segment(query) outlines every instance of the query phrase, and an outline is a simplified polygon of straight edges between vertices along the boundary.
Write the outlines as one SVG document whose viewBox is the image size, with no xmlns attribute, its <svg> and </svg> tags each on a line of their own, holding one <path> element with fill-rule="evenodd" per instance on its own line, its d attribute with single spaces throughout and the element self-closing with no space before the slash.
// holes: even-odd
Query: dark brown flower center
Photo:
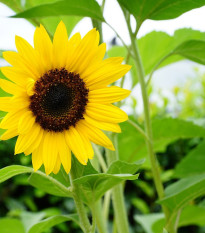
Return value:
<svg viewBox="0 0 205 233">
<path fill-rule="evenodd" d="M 83 116 L 88 99 L 88 90 L 85 85 L 84 81 L 80 78 L 79 74 L 76 74 L 69 72 L 63 68 L 64 69 L 55 69 L 51 70 L 45 74 L 35 83 L 34 90 L 35 93 L 30 97 L 30 108 L 36 118 L 36 122 L 40 124 L 43 129 L 48 131 L 61 132 L 64 130 L 68 130 L 70 126 L 74 126 L 81 119 L 83 119 Z"/>
</svg>

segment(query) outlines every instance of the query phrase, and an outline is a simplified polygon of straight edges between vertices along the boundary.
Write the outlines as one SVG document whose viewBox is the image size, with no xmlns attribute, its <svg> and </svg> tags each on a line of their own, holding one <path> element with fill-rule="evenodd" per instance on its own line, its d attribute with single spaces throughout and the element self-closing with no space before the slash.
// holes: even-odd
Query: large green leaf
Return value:
<svg viewBox="0 0 205 233">
<path fill-rule="evenodd" d="M 191 28 L 186 28 L 182 29 L 176 30 L 173 36 L 171 36 L 164 32 L 157 31 L 153 31 L 147 34 L 141 38 L 137 40 L 145 71 L 145 74 L 148 75 L 159 62 L 163 58 L 167 55 L 171 53 L 178 47 L 182 44 L 189 40 L 200 40 L 205 41 L 205 33 L 200 31 L 189 29 Z M 122 46 L 115 46 L 108 50 L 108 54 L 110 57 L 115 56 L 122 56 L 126 58 L 127 54 L 126 48 Z M 162 67 L 181 60 L 189 57 L 184 56 L 180 56 L 183 54 L 175 53 L 176 54 L 169 57 L 160 64 L 158 68 Z M 133 85 L 134 85 L 138 82 L 137 71 L 134 61 L 131 57 L 128 63 L 133 66 L 131 70 Z"/>
<path fill-rule="evenodd" d="M 29 230 L 32 226 L 36 224 L 45 217 L 45 213 L 43 212 L 32 213 L 27 211 L 23 211 L 21 214 L 21 220 L 24 226 L 25 231 L 28 232 L 29 232 Z"/>
<path fill-rule="evenodd" d="M 25 173 L 29 173 L 33 172 L 33 169 L 32 168 L 18 165 L 13 165 L 0 169 L 0 183 L 1 183 L 10 178 L 17 175 Z"/>
<path fill-rule="evenodd" d="M 205 137 L 205 128 L 204 128 L 192 123 L 192 122 L 179 119 L 169 118 L 164 118 L 160 119 L 156 119 L 152 121 L 152 125 L 154 141 L 154 150 L 157 152 L 164 151 L 166 145 L 175 140 L 179 138 Z M 119 136 L 119 151 L 121 160 L 130 162 L 138 160 L 147 157 L 147 151 L 145 141 L 142 135 L 131 125 L 127 122 L 121 124 L 122 132 Z"/>
<path fill-rule="evenodd" d="M 189 202 L 202 195 L 205 194 L 205 174 L 201 175 L 198 175 L 182 179 L 167 187 L 165 191 L 165 197 L 161 200 L 158 202 L 164 205 L 169 209 L 172 214 L 172 217 L 175 216 L 178 211 L 182 208 L 186 206 Z"/>
<path fill-rule="evenodd" d="M 83 17 L 71 15 L 73 16 L 68 15 L 62 16 L 64 15 L 56 15 L 58 16 L 43 17 L 37 18 L 39 17 L 35 17 L 35 19 L 29 19 L 30 22 L 36 26 L 36 25 L 43 24 L 51 36 L 53 35 L 59 22 L 62 20 L 65 24 L 67 29 L 68 35 L 70 35 L 72 31 L 75 26 L 82 18 Z M 61 0 L 34 0 L 30 1 L 12 0 L 0 0 L 0 2 L 2 2 L 13 10 L 17 13 L 21 12 L 28 9 L 32 8 L 36 6 L 39 6 L 43 4 L 49 4 L 54 3 Z"/>
<path fill-rule="evenodd" d="M 1 228 L 0 232 L 3 233 L 9 233 L 13 232 L 18 233 L 26 233 L 24 229 L 23 225 L 20 220 L 12 218 L 1 218 L 0 221 L 0 230 Z"/>
<path fill-rule="evenodd" d="M 181 212 L 179 219 L 178 227 L 193 225 L 204 226 L 205 224 L 204 220 L 205 218 L 205 208 L 199 206 L 189 205 L 182 209 Z M 142 226 L 146 233 L 157 233 L 162 232 L 165 221 L 164 214 L 162 213 L 152 213 L 154 214 L 141 215 L 137 215 L 135 216 L 135 220 Z"/>
<path fill-rule="evenodd" d="M 163 225 L 162 227 L 161 224 L 157 227 L 159 231 L 157 231 L 153 229 L 155 224 L 156 223 L 157 223 L 162 220 L 164 220 L 164 214 L 162 213 L 156 213 L 152 214 L 142 215 L 137 215 L 135 216 L 135 220 L 142 226 L 146 233 L 157 233 L 162 232 Z M 159 225 L 158 223 L 157 225 Z"/>
<path fill-rule="evenodd" d="M 176 54 L 180 55 L 190 60 L 194 61 L 198 63 L 205 64 L 205 41 L 195 40 L 190 40 L 183 43 L 176 48 L 174 49 L 173 53 Z"/>
<path fill-rule="evenodd" d="M 205 173 L 205 153 L 204 155 L 205 149 L 205 141 L 201 142 L 196 148 L 190 151 L 188 155 L 181 160 L 176 166 L 174 176 L 177 177 L 183 178 L 184 177 L 202 174 L 203 173 Z"/>
<path fill-rule="evenodd" d="M 134 180 L 138 178 L 138 174 L 134 175 L 143 161 L 133 164 L 126 163 L 121 161 L 115 161 L 117 162 L 113 162 L 107 172 L 108 173 L 101 173 L 86 175 L 82 177 L 75 179 L 73 182 L 82 186 L 80 188 L 82 192 L 80 193 L 83 199 L 88 205 L 92 205 L 94 201 L 96 201 L 101 197 L 105 194 L 104 193 L 116 185 L 126 180 Z M 115 174 L 113 173 L 116 172 Z"/>
<path fill-rule="evenodd" d="M 65 15 L 71 15 L 95 18 L 99 20 L 104 21 L 104 19 L 102 15 L 101 9 L 97 2 L 94 0 L 74 0 L 76 1 L 70 0 L 66 0 L 62 1 L 59 1 L 47 4 L 43 4 L 29 9 L 19 13 L 12 17 L 21 18 L 30 18 L 43 17 Z"/>
<path fill-rule="evenodd" d="M 44 232 L 54 226 L 63 222 L 70 221 L 74 221 L 79 224 L 78 221 L 78 215 L 74 214 L 72 215 L 59 215 L 50 217 L 46 219 L 42 220 L 31 227 L 30 230 L 26 233 L 40 233 Z"/>
<path fill-rule="evenodd" d="M 72 194 L 69 187 L 64 186 L 62 183 L 50 176 L 47 176 L 46 174 L 39 171 L 32 174 L 31 175 L 29 178 L 29 183 L 33 186 L 44 191 L 45 192 L 56 196 L 67 197 L 71 197 L 72 195 Z"/>
<path fill-rule="evenodd" d="M 205 5 L 205 0 L 173 0 L 169 1 L 165 0 L 118 0 L 118 2 L 130 12 L 136 19 L 138 23 L 139 24 L 140 24 L 147 19 L 160 20 L 164 20 L 176 18 L 182 14 L 195 8 L 198 8 L 204 5 Z"/>
</svg>

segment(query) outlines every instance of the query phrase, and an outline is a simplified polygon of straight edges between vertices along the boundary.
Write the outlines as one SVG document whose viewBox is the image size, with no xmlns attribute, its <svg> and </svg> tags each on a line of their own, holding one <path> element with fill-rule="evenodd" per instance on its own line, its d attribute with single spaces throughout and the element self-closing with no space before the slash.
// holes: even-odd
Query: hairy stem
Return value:
<svg viewBox="0 0 205 233">
<path fill-rule="evenodd" d="M 75 173 L 75 167 L 72 167 L 72 168 L 69 175 L 70 175 L 70 179 L 72 190 L 73 198 L 76 206 L 77 212 L 79 216 L 81 227 L 84 233 L 88 233 L 92 232 L 92 226 L 91 226 L 88 218 L 87 215 L 84 204 L 83 203 L 79 194 L 81 191 L 79 186 L 72 181 L 76 178 Z"/>
<path fill-rule="evenodd" d="M 133 52 L 135 57 L 135 62 L 137 69 L 138 73 L 139 81 L 141 88 L 143 103 L 144 110 L 145 124 L 145 131 L 147 136 L 149 140 L 146 140 L 146 142 L 148 153 L 149 158 L 151 165 L 152 172 L 155 185 L 159 199 L 162 199 L 164 196 L 164 188 L 161 180 L 159 166 L 158 161 L 154 152 L 152 131 L 150 114 L 149 109 L 149 104 L 148 97 L 145 80 L 145 74 L 141 58 L 136 41 L 136 39 L 135 35 L 132 31 L 130 23 L 130 17 L 129 15 L 125 16 L 130 36 L 132 47 Z M 169 218 L 169 214 L 170 216 L 169 210 L 165 207 L 162 206 L 167 221 Z M 171 225 L 169 229 L 167 229 L 169 233 L 173 233 L 174 231 L 172 226 Z"/>
<path fill-rule="evenodd" d="M 125 205 L 123 191 L 123 185 L 121 184 L 116 186 L 112 189 L 112 198 L 115 216 L 115 219 L 117 227 L 118 233 L 129 233 L 129 228 L 127 215 Z M 119 157 L 117 151 L 117 138 L 115 134 L 111 134 L 112 140 L 112 141 L 116 142 L 114 143 L 115 145 L 116 151 L 111 151 L 107 149 L 106 152 L 106 154 L 109 166 L 112 162 L 113 162 L 119 159 Z"/>
</svg>

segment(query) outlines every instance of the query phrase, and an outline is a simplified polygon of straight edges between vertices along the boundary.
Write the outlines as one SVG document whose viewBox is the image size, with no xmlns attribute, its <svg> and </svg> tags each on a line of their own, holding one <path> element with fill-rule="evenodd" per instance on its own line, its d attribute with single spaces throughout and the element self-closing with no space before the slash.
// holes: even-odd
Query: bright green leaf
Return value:
<svg viewBox="0 0 205 233">
<path fill-rule="evenodd" d="M 188 59 L 201 64 L 205 64 L 205 41 L 195 40 L 189 40 L 180 45 L 176 48 L 174 49 L 173 54 L 177 54 L 182 56 Z"/>
<path fill-rule="evenodd" d="M 164 205 L 171 211 L 173 217 L 177 212 L 178 211 L 182 208 L 187 205 L 187 203 L 204 194 L 205 194 L 205 174 L 202 175 L 199 175 L 187 178 L 182 179 L 167 187 L 165 191 L 165 197 L 161 200 L 158 202 Z"/>
<path fill-rule="evenodd" d="M 45 213 L 41 212 L 35 213 L 24 211 L 21 214 L 21 220 L 24 226 L 25 231 L 28 232 L 29 232 L 29 230 L 32 226 L 36 224 L 45 217 Z"/>
<path fill-rule="evenodd" d="M 33 169 L 32 168 L 18 165 L 13 165 L 0 169 L 0 183 L 1 183 L 10 178 L 17 175 L 25 173 L 29 173 L 33 172 Z"/>
<path fill-rule="evenodd" d="M 169 118 L 164 118 L 160 119 L 155 119 L 152 121 L 152 125 L 154 140 L 154 149 L 156 152 L 163 151 L 169 143 L 180 138 L 204 137 L 205 137 L 205 128 L 204 128 L 192 123 L 192 122 L 179 119 Z M 118 137 L 119 139 L 119 151 L 121 160 L 130 162 L 138 160 L 146 157 L 147 153 L 146 144 L 144 139 L 142 135 L 131 125 L 127 122 L 121 124 L 122 132 Z"/>
<path fill-rule="evenodd" d="M 29 183 L 33 186 L 45 192 L 56 196 L 67 197 L 71 197 L 71 192 L 69 188 L 65 186 L 57 180 L 50 176 L 46 175 L 46 174 L 39 171 L 32 174 L 29 178 Z"/>
<path fill-rule="evenodd" d="M 42 220 L 38 223 L 32 226 L 28 232 L 29 233 L 40 233 L 44 232 L 54 226 L 59 224 L 63 222 L 70 221 L 74 221 L 78 224 L 79 224 L 78 215 L 74 214 L 72 215 L 59 215 L 50 217 L 46 219 Z"/>
<path fill-rule="evenodd" d="M 205 220 L 204 222 L 205 216 L 205 208 L 203 207 L 191 205 L 189 205 L 184 208 L 180 216 L 179 226 L 185 226 L 192 225 L 205 226 Z"/>
<path fill-rule="evenodd" d="M 13 232 L 18 233 L 26 233 L 24 229 L 23 224 L 19 221 L 21 220 L 10 218 L 1 218 L 0 221 L 0 225 L 1 233 L 9 233 Z"/>
<path fill-rule="evenodd" d="M 130 12 L 136 19 L 138 23 L 139 24 L 140 24 L 147 19 L 159 20 L 163 20 L 172 19 L 177 17 L 184 13 L 193 9 L 198 8 L 204 5 L 205 5 L 205 0 L 174 0 L 170 1 L 164 0 L 118 0 L 118 2 Z"/>
<path fill-rule="evenodd" d="M 142 226 L 146 233 L 158 233 L 162 231 L 155 232 L 157 231 L 155 230 L 153 230 L 154 225 L 160 221 L 164 219 L 164 214 L 162 213 L 154 213 L 156 214 L 141 215 L 137 215 L 135 216 L 135 220 Z M 157 226 L 157 229 L 161 228 L 161 231 L 163 227 L 159 226 L 158 228 Z"/>
<path fill-rule="evenodd" d="M 142 160 L 140 160 L 134 163 L 129 163 L 122 161 L 119 160 L 112 163 L 108 169 L 107 172 L 109 174 L 135 174 L 141 166 L 145 161 L 143 158 Z"/>
<path fill-rule="evenodd" d="M 93 204 L 93 202 L 98 200 L 100 197 L 104 195 L 104 193 L 116 185 L 126 180 L 134 180 L 138 178 L 138 174 L 134 175 L 131 175 L 136 172 L 139 167 L 140 163 L 136 164 L 130 164 L 122 162 L 117 161 L 113 163 L 112 163 L 110 168 L 107 173 L 102 173 L 86 175 L 76 179 L 73 182 L 77 184 L 81 185 L 81 191 L 82 189 L 81 195 L 84 201 L 88 204 Z M 113 174 L 114 171 L 120 172 L 121 171 L 122 173 Z M 116 167 L 119 166 L 118 168 Z"/>
<path fill-rule="evenodd" d="M 197 147 L 190 151 L 188 155 L 183 158 L 176 166 L 174 176 L 177 177 L 183 178 L 184 177 L 196 175 L 200 174 L 205 173 L 205 157 L 204 153 L 205 149 L 205 141 L 204 141 L 197 146 Z"/>
<path fill-rule="evenodd" d="M 99 20 L 104 21 L 104 19 L 102 15 L 101 9 L 97 2 L 94 0 L 74 0 L 76 1 L 70 0 L 63 0 L 65 1 L 60 1 L 52 3 L 47 4 L 43 4 L 29 9 L 19 13 L 12 17 L 19 18 L 33 18 L 54 16 L 65 15 L 71 15 L 95 18 Z"/>
</svg>

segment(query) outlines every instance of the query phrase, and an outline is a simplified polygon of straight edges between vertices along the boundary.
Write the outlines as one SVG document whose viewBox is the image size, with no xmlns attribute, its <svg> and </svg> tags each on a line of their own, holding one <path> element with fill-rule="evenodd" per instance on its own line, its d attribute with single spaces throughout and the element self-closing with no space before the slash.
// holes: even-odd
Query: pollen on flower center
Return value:
<svg viewBox="0 0 205 233">
<path fill-rule="evenodd" d="M 64 69 L 55 69 L 51 70 L 45 74 L 35 83 L 34 92 L 35 92 L 30 98 L 30 108 L 36 118 L 36 122 L 40 124 L 43 129 L 48 131 L 61 132 L 64 130 L 68 130 L 70 126 L 74 126 L 81 119 L 83 119 L 83 116 L 88 99 L 88 90 L 85 86 L 85 84 L 78 74 L 71 73 Z"/>
</svg>

